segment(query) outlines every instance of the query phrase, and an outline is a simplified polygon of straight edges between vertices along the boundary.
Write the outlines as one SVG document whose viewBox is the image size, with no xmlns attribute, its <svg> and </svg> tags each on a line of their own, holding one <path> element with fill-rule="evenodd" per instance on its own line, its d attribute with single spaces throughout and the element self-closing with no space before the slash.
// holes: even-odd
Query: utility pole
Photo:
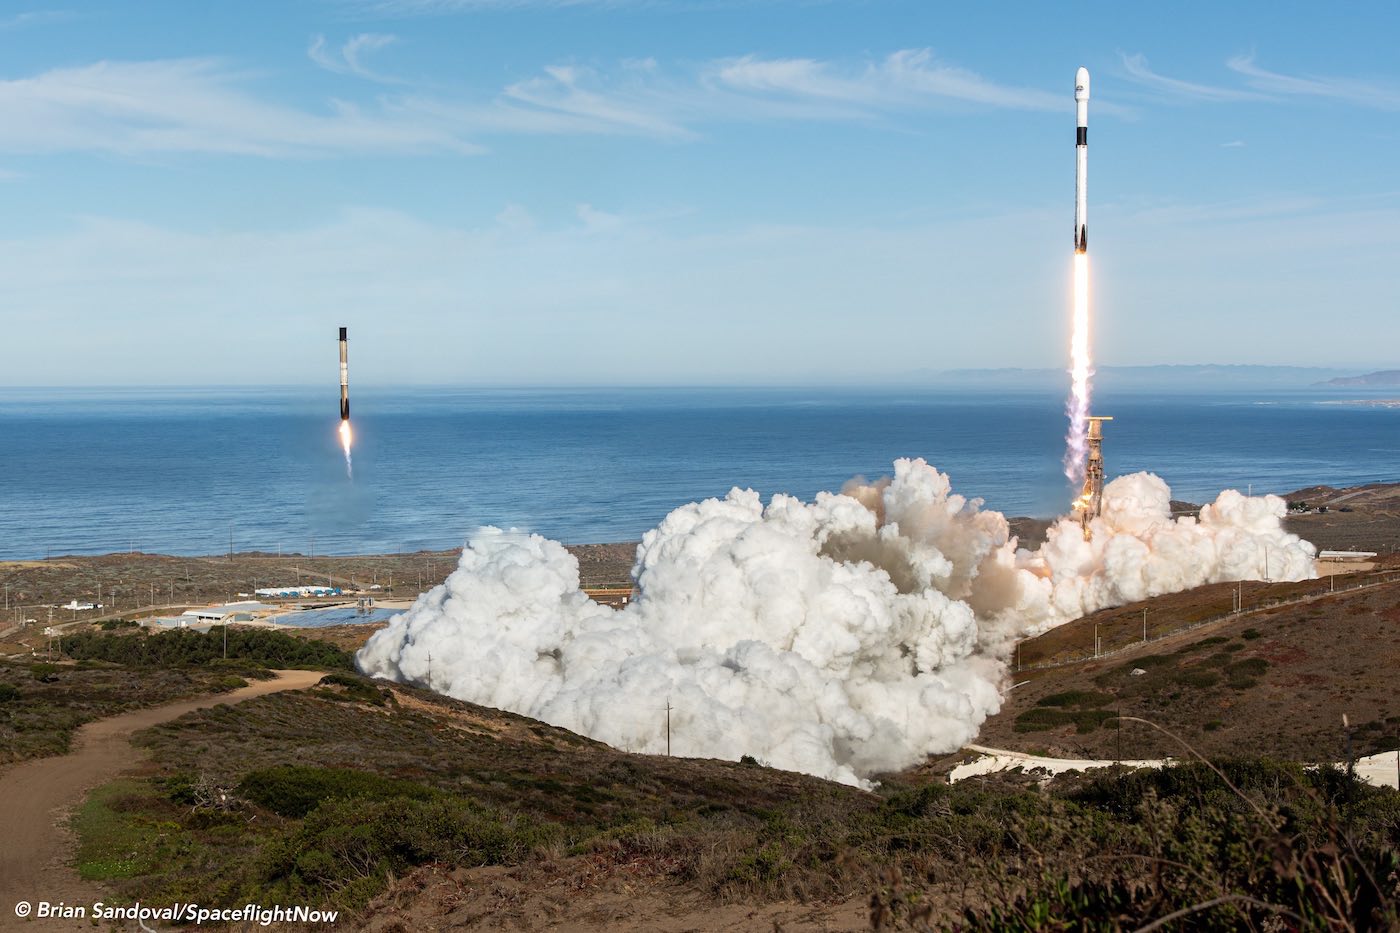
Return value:
<svg viewBox="0 0 1400 933">
<path fill-rule="evenodd" d="M 427 655 L 428 665 L 428 688 L 432 690 L 432 654 L 430 650 Z"/>
<path fill-rule="evenodd" d="M 1143 641 L 1145 644 L 1148 640 L 1148 636 L 1147 619 L 1148 611 L 1146 607 L 1143 608 Z"/>
<path fill-rule="evenodd" d="M 229 527 L 229 547 L 228 558 L 231 562 L 233 559 L 233 527 L 234 523 L 230 520 Z"/>
<path fill-rule="evenodd" d="M 671 757 L 671 713 L 673 708 L 670 703 L 668 697 L 665 709 L 666 715 L 666 753 L 667 757 Z"/>
<path fill-rule="evenodd" d="M 1094 626 L 1094 658 L 1098 658 L 1100 655 L 1100 644 L 1099 623 L 1096 622 Z"/>
<path fill-rule="evenodd" d="M 228 629 L 227 616 L 225 616 L 223 623 L 223 658 L 227 660 L 227 639 Z"/>
</svg>

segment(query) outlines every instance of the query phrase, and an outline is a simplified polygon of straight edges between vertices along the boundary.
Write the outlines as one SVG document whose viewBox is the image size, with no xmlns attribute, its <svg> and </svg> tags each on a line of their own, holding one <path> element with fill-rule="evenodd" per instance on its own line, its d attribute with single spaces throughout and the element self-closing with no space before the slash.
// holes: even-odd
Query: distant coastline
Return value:
<svg viewBox="0 0 1400 933">
<path fill-rule="evenodd" d="M 1378 408 L 1400 408 L 1400 399 L 1391 398 L 1389 399 L 1361 399 L 1339 400 L 1322 400 L 1316 403 L 1320 405 L 1343 406 L 1362 406 Z"/>
</svg>

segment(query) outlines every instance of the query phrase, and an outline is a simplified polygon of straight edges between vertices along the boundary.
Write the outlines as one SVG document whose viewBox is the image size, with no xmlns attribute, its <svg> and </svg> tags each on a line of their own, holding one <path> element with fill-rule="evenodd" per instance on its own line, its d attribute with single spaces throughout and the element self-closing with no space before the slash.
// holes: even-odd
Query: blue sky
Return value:
<svg viewBox="0 0 1400 933">
<path fill-rule="evenodd" d="M 1230 363 L 1396 366 L 1399 341 L 1400 165 L 1400 8 L 1391 5 L 1233 4 L 969 4 L 862 0 L 306 0 L 278 3 L 4 4 L 0 31 L 0 384 L 312 383 L 321 379 L 336 326 L 351 326 L 354 378 L 381 383 L 649 383 L 884 382 L 942 368 L 1065 365 L 1072 197 L 1073 73 L 1081 63 L 1093 72 L 1089 194 L 1096 360 L 1103 364 Z"/>
</svg>

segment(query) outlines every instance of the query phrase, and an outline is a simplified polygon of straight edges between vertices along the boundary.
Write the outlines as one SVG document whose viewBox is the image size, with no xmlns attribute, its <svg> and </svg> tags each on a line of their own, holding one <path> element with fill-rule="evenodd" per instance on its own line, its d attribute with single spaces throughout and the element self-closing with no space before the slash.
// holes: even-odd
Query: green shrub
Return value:
<svg viewBox="0 0 1400 933">
<path fill-rule="evenodd" d="M 205 665 L 222 666 L 226 633 L 228 660 L 275 668 L 320 668 L 353 670 L 353 658 L 351 654 L 329 643 L 299 638 L 275 630 L 234 627 L 225 632 L 222 628 L 203 633 L 187 629 L 176 630 L 139 638 L 87 632 L 63 639 L 63 651 L 69 658 L 106 660 L 134 667 L 187 667 Z"/>
<path fill-rule="evenodd" d="M 1112 701 L 1113 697 L 1108 694 L 1090 691 L 1078 690 L 1072 690 L 1046 696 L 1040 699 L 1036 705 L 1043 707 L 1100 707 Z"/>
<path fill-rule="evenodd" d="M 1254 640 L 1262 637 L 1262 633 L 1258 630 L 1254 628 L 1247 628 L 1241 633 L 1241 637 L 1247 640 Z"/>
<path fill-rule="evenodd" d="M 1211 636 L 1194 643 L 1185 646 L 1179 649 L 1174 653 L 1178 655 L 1186 654 L 1201 649 L 1224 644 L 1230 640 L 1226 637 L 1222 636 Z"/>
<path fill-rule="evenodd" d="M 7 702 L 17 699 L 21 694 L 17 687 L 8 683 L 0 682 L 0 702 Z"/>
<path fill-rule="evenodd" d="M 282 816 L 297 818 L 304 817 L 324 800 L 337 799 L 374 799 L 409 798 L 423 800 L 433 797 L 437 791 L 415 782 L 386 778 L 376 774 L 351 769 L 304 766 L 278 766 L 252 772 L 246 775 L 237 788 L 242 797 Z"/>
<path fill-rule="evenodd" d="M 1094 731 L 1109 720 L 1117 719 L 1117 713 L 1111 710 L 1094 709 L 1073 711 L 1043 707 L 1035 707 L 1019 715 L 1014 722 L 1014 729 L 1018 732 L 1040 731 L 1072 724 L 1076 727 L 1076 731 L 1082 734 Z"/>
<path fill-rule="evenodd" d="M 1258 685 L 1258 677 L 1266 671 L 1269 665 L 1267 661 L 1261 658 L 1249 658 L 1226 666 L 1225 671 L 1229 687 L 1236 690 L 1248 689 Z"/>
<path fill-rule="evenodd" d="M 519 863 L 538 851 L 552 848 L 563 841 L 563 829 L 556 824 L 538 823 L 527 816 L 508 814 L 461 799 L 437 795 L 422 800 L 401 796 L 383 800 L 331 799 L 314 808 L 302 823 L 263 847 L 257 873 L 276 895 L 313 902 L 329 899 L 347 907 L 361 907 L 392 876 L 401 876 L 414 866 L 430 863 L 471 866 Z"/>
<path fill-rule="evenodd" d="M 1229 664 L 1225 669 L 1227 674 L 1232 677 L 1238 676 L 1243 677 L 1258 677 L 1267 671 L 1270 663 L 1265 659 L 1256 657 L 1246 659 Z"/>
<path fill-rule="evenodd" d="M 60 669 L 57 665 L 49 663 L 35 663 L 30 665 L 30 672 L 34 679 L 42 682 L 46 682 L 57 679 L 57 674 Z"/>
<path fill-rule="evenodd" d="M 335 686 L 345 688 L 343 693 L 330 690 L 318 690 L 317 694 L 325 699 L 363 702 L 383 706 L 392 694 L 376 685 L 372 679 L 354 674 L 337 672 L 325 676 L 319 681 L 318 687 Z"/>
<path fill-rule="evenodd" d="M 1216 672 L 1206 669 L 1194 668 L 1177 672 L 1174 678 L 1175 682 L 1184 686 L 1196 688 L 1206 688 L 1216 685 L 1220 680 L 1220 676 Z"/>
</svg>

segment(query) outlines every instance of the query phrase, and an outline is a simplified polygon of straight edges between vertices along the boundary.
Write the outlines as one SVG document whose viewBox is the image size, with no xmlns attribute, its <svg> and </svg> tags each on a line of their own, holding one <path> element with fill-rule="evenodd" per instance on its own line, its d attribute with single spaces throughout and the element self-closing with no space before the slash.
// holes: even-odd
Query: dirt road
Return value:
<svg viewBox="0 0 1400 933">
<path fill-rule="evenodd" d="M 70 866 L 71 840 L 64 824 L 64 812 L 80 803 L 87 791 L 109 781 L 140 763 L 142 752 L 129 743 L 133 733 L 171 720 L 192 711 L 281 691 L 311 687 L 324 675 L 316 671 L 277 671 L 275 679 L 255 683 L 229 693 L 197 698 L 95 721 L 78 729 L 70 754 L 24 762 L 0 774 L 0 929 L 53 930 L 92 928 L 88 922 L 33 919 L 25 923 L 16 917 L 16 904 L 21 901 L 91 905 L 97 892 L 81 881 Z"/>
</svg>

